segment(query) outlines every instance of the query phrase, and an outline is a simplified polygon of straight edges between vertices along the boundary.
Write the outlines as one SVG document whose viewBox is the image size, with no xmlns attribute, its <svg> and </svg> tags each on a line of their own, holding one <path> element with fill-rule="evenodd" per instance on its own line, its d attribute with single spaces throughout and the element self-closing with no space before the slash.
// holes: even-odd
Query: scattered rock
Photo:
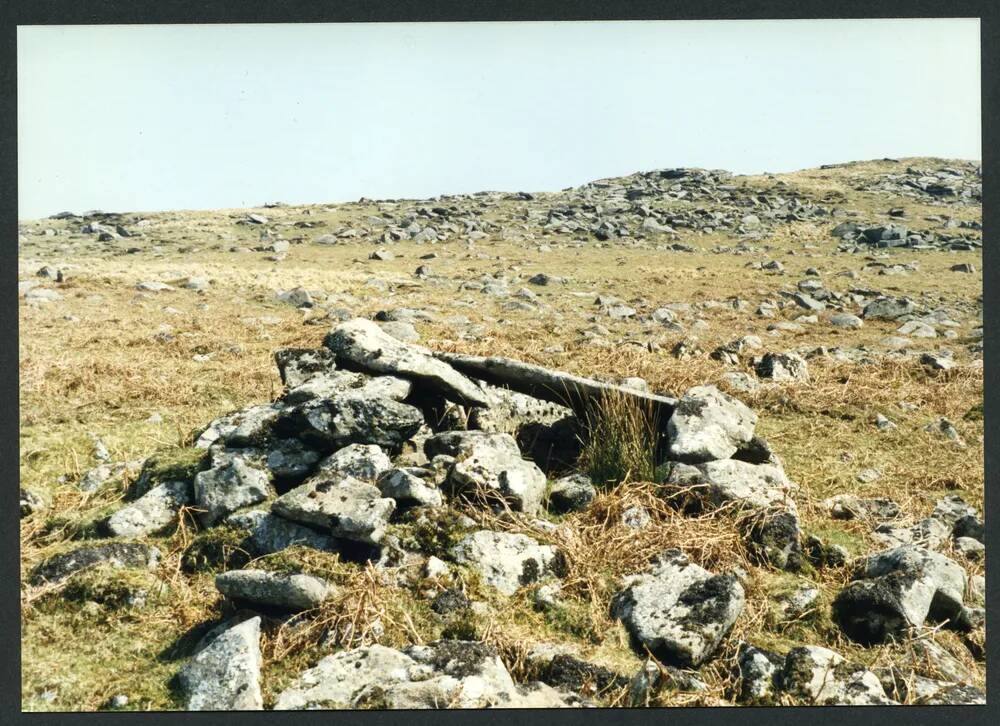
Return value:
<svg viewBox="0 0 1000 726">
<path fill-rule="evenodd" d="M 125 542 L 115 542 L 101 545 L 86 545 L 65 553 L 55 555 L 43 561 L 33 572 L 30 582 L 34 585 L 60 582 L 74 574 L 101 565 L 116 568 L 154 568 L 159 561 L 161 552 L 156 548 L 144 544 Z"/>
<path fill-rule="evenodd" d="M 307 610 L 318 606 L 331 594 L 332 590 L 328 583 L 321 579 L 310 575 L 267 572 L 258 570 L 232 570 L 216 575 L 215 584 L 218 590 L 226 597 L 250 602 L 255 604 L 290 610 Z"/>
<path fill-rule="evenodd" d="M 261 671 L 260 632 L 260 617 L 255 617 L 244 621 L 220 634 L 206 647 L 198 653 L 178 672 L 178 680 L 186 699 L 186 709 L 190 711 L 263 710 L 263 699 L 260 686 Z"/>
<path fill-rule="evenodd" d="M 541 544 L 526 535 L 482 530 L 466 536 L 454 547 L 451 554 L 459 564 L 468 564 L 477 570 L 486 582 L 508 596 L 522 587 L 536 581 L 546 574 L 561 575 L 564 560 L 555 547 Z"/>
<path fill-rule="evenodd" d="M 692 563 L 678 550 L 669 550 L 656 558 L 648 572 L 626 578 L 625 588 L 614 596 L 611 610 L 612 616 L 623 621 L 639 648 L 647 648 L 664 663 L 682 667 L 698 667 L 712 656 L 742 610 L 744 603 L 744 590 L 733 574 L 715 575 Z"/>
</svg>

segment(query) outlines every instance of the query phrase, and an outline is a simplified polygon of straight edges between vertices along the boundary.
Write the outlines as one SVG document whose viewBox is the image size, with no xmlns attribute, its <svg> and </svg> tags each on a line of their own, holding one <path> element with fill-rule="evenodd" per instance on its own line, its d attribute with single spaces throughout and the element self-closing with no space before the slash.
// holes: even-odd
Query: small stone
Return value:
<svg viewBox="0 0 1000 726">
<path fill-rule="evenodd" d="M 215 586 L 225 597 L 288 610 L 307 610 L 318 606 L 332 594 L 332 589 L 326 581 L 310 575 L 268 572 L 256 570 L 231 570 L 215 576 Z"/>
</svg>

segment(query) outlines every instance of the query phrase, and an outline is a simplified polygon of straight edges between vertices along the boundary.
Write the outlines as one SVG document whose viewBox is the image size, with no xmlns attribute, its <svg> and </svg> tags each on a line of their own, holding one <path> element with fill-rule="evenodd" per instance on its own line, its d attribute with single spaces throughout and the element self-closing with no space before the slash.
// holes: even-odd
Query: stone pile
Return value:
<svg viewBox="0 0 1000 726">
<path fill-rule="evenodd" d="M 549 483 L 543 458 L 527 457 L 526 431 L 555 449 L 576 450 L 589 407 L 609 396 L 624 397 L 656 414 L 662 423 L 661 494 L 683 514 L 724 511 L 738 523 L 749 550 L 764 564 L 793 571 L 809 561 L 836 562 L 836 551 L 810 539 L 803 550 L 795 496 L 797 488 L 766 441 L 754 432 L 759 417 L 740 401 L 712 386 L 695 386 L 678 397 L 650 392 L 633 380 L 624 385 L 575 376 L 506 359 L 439 353 L 395 337 L 374 321 L 357 318 L 336 324 L 318 349 L 282 349 L 274 355 L 285 388 L 276 400 L 223 415 L 195 434 L 196 463 L 188 471 L 157 475 L 156 461 L 147 462 L 123 505 L 99 524 L 110 543 L 79 547 L 46 560 L 31 574 L 34 585 L 55 584 L 96 566 L 150 570 L 160 553 L 140 540 L 175 526 L 185 508 L 194 512 L 202 530 L 236 532 L 243 557 L 214 579 L 222 597 L 261 615 L 308 613 L 340 595 L 335 585 L 311 574 L 245 569 L 249 559 L 298 545 L 338 553 L 347 562 L 369 561 L 383 571 L 414 563 L 431 577 L 443 576 L 453 567 L 467 568 L 503 597 L 544 579 L 535 599 L 539 607 L 553 607 L 568 566 L 565 552 L 544 539 L 556 525 L 537 519 L 546 508 L 555 513 L 586 509 L 598 494 L 586 476 L 575 472 Z M 335 652 L 305 671 L 277 697 L 276 709 L 328 707 L 536 707 L 588 705 L 580 690 L 566 690 L 566 668 L 578 674 L 590 664 L 547 666 L 547 682 L 516 683 L 497 653 L 484 643 L 444 640 L 397 650 L 376 645 Z M 677 682 L 698 683 L 691 671 L 718 657 L 748 598 L 739 572 L 710 572 L 677 548 L 651 554 L 649 566 L 624 578 L 610 604 L 610 615 L 622 623 L 639 655 L 648 653 L 674 671 Z M 834 617 L 849 638 L 867 644 L 900 637 L 929 621 L 968 630 L 982 617 L 965 605 L 966 571 L 946 556 L 910 545 L 867 557 L 833 605 Z M 784 656 L 746 651 L 740 659 L 746 697 L 761 698 L 780 692 L 806 701 L 838 703 L 891 703 L 878 678 L 823 648 L 801 648 Z M 177 678 L 189 709 L 261 709 L 260 615 L 229 623 L 203 643 Z M 443 543 L 440 556 L 426 557 L 390 530 L 403 514 L 428 526 Z M 939 513 L 958 539 L 982 538 L 982 522 L 953 501 Z M 491 512 L 500 521 L 520 522 L 538 536 L 490 529 L 455 511 L 457 503 Z M 470 609 L 463 592 L 444 590 L 431 604 L 437 614 Z M 757 367 L 792 376 L 804 360 L 772 356 Z M 638 530 L 652 525 L 648 512 L 634 507 L 622 521 Z M 664 677 L 640 673 L 633 682 L 638 699 Z M 192 544 L 183 565 L 197 570 L 202 554 Z M 853 516 L 868 505 L 840 503 Z M 819 669 L 830 669 L 832 681 L 814 678 Z M 22 509 L 39 505 L 22 495 Z"/>
</svg>

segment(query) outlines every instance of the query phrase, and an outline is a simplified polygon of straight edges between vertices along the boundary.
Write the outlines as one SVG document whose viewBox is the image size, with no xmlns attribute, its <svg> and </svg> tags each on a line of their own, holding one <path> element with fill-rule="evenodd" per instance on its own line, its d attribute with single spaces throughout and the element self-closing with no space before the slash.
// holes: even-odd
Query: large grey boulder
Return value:
<svg viewBox="0 0 1000 726">
<path fill-rule="evenodd" d="M 450 400 L 463 405 L 486 406 L 490 402 L 482 389 L 473 381 L 455 370 L 448 364 L 434 358 L 430 351 L 425 348 L 400 341 L 383 330 L 373 321 L 357 318 L 336 326 L 325 338 L 324 345 L 334 353 L 339 365 L 346 368 L 362 370 L 378 374 L 389 374 L 409 379 L 422 388 L 439 394 Z"/>
<path fill-rule="evenodd" d="M 112 514 L 107 521 L 107 528 L 112 535 L 118 537 L 138 537 L 162 531 L 176 521 L 181 507 L 190 503 L 192 496 L 190 483 L 185 481 L 168 481 L 153 488 L 138 499 Z"/>
<path fill-rule="evenodd" d="M 253 617 L 227 630 L 215 638 L 209 645 L 199 652 L 178 672 L 178 682 L 186 698 L 186 709 L 190 711 L 253 710 L 263 710 L 263 699 L 260 686 L 261 668 L 260 635 L 260 617 Z"/>
<path fill-rule="evenodd" d="M 377 544 L 382 540 L 388 520 L 396 505 L 393 499 L 383 498 L 377 487 L 351 477 L 330 477 L 320 475 L 281 496 L 272 503 L 272 512 L 281 517 L 327 531 L 333 536 L 369 544 Z"/>
<path fill-rule="evenodd" d="M 466 536 L 452 548 L 451 554 L 459 564 L 467 564 L 479 572 L 485 582 L 507 595 L 511 595 L 520 588 L 536 581 L 546 574 L 562 575 L 564 560 L 555 546 L 541 544 L 532 538 L 522 534 L 482 530 Z"/>
<path fill-rule="evenodd" d="M 546 476 L 535 464 L 522 458 L 516 443 L 509 434 L 492 434 L 474 440 L 468 448 L 460 453 L 448 476 L 448 481 L 453 491 L 477 498 L 500 498 L 515 511 L 535 514 L 540 510 L 546 487 Z"/>
<path fill-rule="evenodd" d="M 891 705 L 896 703 L 887 697 L 879 679 L 874 673 L 857 664 L 851 663 L 835 652 L 819 646 L 804 646 L 790 650 L 778 677 L 782 690 L 809 705 Z"/>
<path fill-rule="evenodd" d="M 664 663 L 682 667 L 697 667 L 712 657 L 742 611 L 745 601 L 744 589 L 733 574 L 715 575 L 692 563 L 679 550 L 671 549 L 658 556 L 648 571 L 625 578 L 624 589 L 616 594 L 611 605 L 611 615 L 624 623 L 639 650 L 646 648 Z"/>
<path fill-rule="evenodd" d="M 388 449 L 397 449 L 417 432 L 423 423 L 423 415 L 418 408 L 388 398 L 347 394 L 331 399 L 320 399 L 309 401 L 283 413 L 275 425 L 282 434 L 298 436 L 308 446 L 327 451 L 334 451 L 353 443 L 366 444 L 375 444 Z"/>
<path fill-rule="evenodd" d="M 729 504 L 753 510 L 781 509 L 796 513 L 796 505 L 790 494 L 797 490 L 797 485 L 789 480 L 782 468 L 775 464 L 755 464 L 733 459 L 725 459 L 696 465 L 676 464 L 672 466 L 665 482 L 665 486 L 676 491 L 678 495 L 689 499 L 700 508 L 715 508 Z"/>
<path fill-rule="evenodd" d="M 232 570 L 216 575 L 215 586 L 227 598 L 247 601 L 256 604 L 291 610 L 306 610 L 318 606 L 332 594 L 332 589 L 328 583 L 322 579 L 311 575 L 271 572 L 256 570 Z"/>
<path fill-rule="evenodd" d="M 843 588 L 833 603 L 833 617 L 848 637 L 863 644 L 879 643 L 902 634 L 911 627 L 919 627 L 928 619 L 938 622 L 948 621 L 953 628 L 969 627 L 963 601 L 967 580 L 966 572 L 959 564 L 940 554 L 918 546 L 904 545 L 869 556 L 860 562 L 854 573 L 856 579 Z"/>
<path fill-rule="evenodd" d="M 193 495 L 194 501 L 199 510 L 198 517 L 202 526 L 209 527 L 236 510 L 265 500 L 273 494 L 267 474 L 263 471 L 249 466 L 239 459 L 234 459 L 230 464 L 198 473 L 194 479 Z"/>
<path fill-rule="evenodd" d="M 752 440 L 758 416 L 740 401 L 710 385 L 691 388 L 681 397 L 667 424 L 670 458 L 689 463 L 698 463 L 731 457 L 742 446 Z"/>
</svg>

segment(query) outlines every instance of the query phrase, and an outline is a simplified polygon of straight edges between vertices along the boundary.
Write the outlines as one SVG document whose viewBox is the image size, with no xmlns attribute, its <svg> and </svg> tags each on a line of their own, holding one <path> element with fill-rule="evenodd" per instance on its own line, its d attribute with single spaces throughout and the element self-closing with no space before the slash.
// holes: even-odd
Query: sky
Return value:
<svg viewBox="0 0 1000 726">
<path fill-rule="evenodd" d="M 327 203 L 367 198 L 419 198 L 486 190 L 553 191 L 595 179 L 666 167 L 693 166 L 745 173 L 780 172 L 851 160 L 912 156 L 981 159 L 979 25 L 976 19 L 897 20 L 701 21 L 155 26 L 30 26 L 18 28 L 18 114 L 19 218 L 93 209 L 122 212 L 246 207 L 272 202 Z"/>
</svg>

